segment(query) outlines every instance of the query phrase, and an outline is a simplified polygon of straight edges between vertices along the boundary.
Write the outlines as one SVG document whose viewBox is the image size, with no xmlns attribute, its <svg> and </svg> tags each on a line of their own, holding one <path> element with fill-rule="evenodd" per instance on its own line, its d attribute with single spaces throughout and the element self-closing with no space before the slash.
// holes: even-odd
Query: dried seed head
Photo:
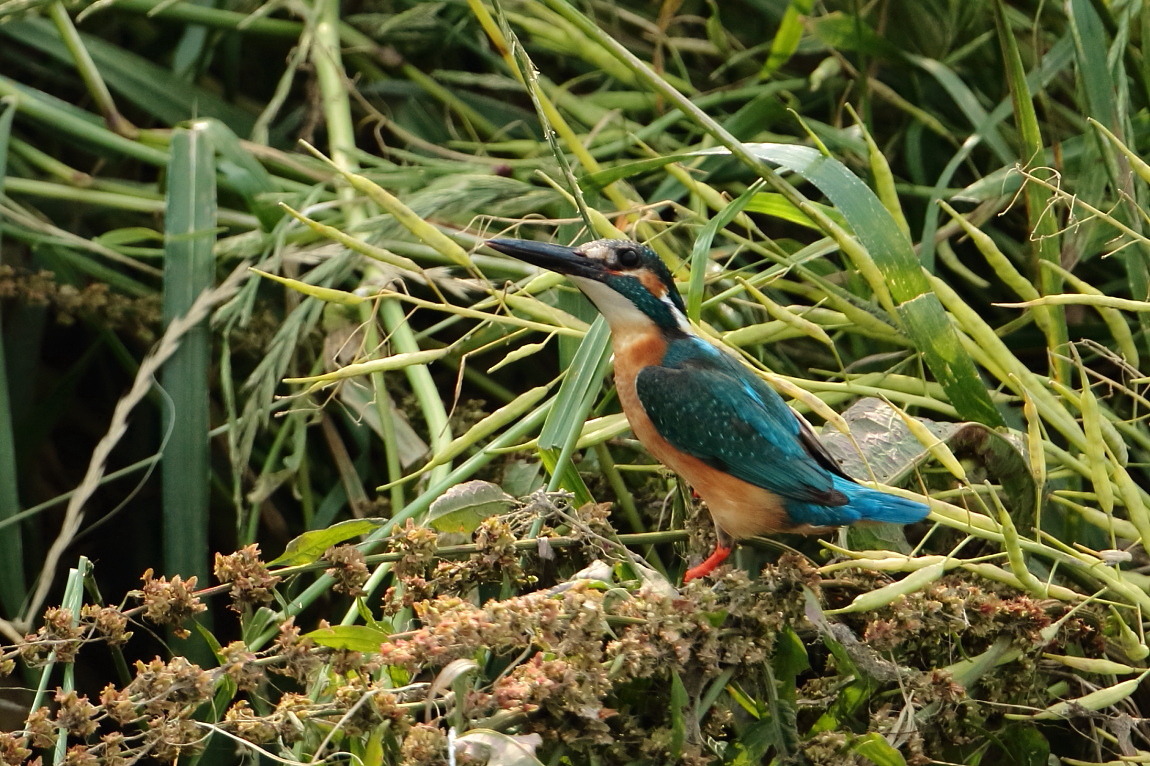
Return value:
<svg viewBox="0 0 1150 766">
<path fill-rule="evenodd" d="M 134 634 L 127 630 L 128 619 L 118 607 L 89 604 L 83 606 L 81 612 L 81 620 L 86 624 L 90 624 L 95 633 L 103 637 L 110 644 L 114 646 L 124 645 Z"/>
<path fill-rule="evenodd" d="M 322 559 L 333 564 L 324 572 L 335 580 L 334 591 L 354 597 L 366 596 L 366 592 L 361 586 L 368 581 L 369 571 L 365 562 L 363 553 L 353 545 L 341 545 L 328 548 L 323 554 Z"/>
<path fill-rule="evenodd" d="M 261 558 L 258 544 L 251 544 L 229 555 L 216 554 L 214 569 L 215 576 L 223 583 L 231 583 L 232 608 L 239 612 L 245 608 L 268 603 L 273 599 L 272 590 L 280 580 L 278 576 L 270 573 Z"/>
<path fill-rule="evenodd" d="M 156 624 L 171 627 L 175 636 L 185 638 L 191 633 L 182 625 L 207 608 L 194 592 L 197 579 L 194 575 L 185 581 L 177 574 L 169 581 L 166 577 L 153 578 L 153 571 L 150 567 L 141 577 L 144 583 L 142 590 L 134 590 L 129 594 L 143 601 L 145 618 Z"/>
</svg>

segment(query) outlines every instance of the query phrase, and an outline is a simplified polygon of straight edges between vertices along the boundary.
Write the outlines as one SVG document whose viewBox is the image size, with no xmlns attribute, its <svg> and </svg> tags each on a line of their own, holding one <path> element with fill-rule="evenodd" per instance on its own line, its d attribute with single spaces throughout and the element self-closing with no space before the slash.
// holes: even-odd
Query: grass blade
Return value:
<svg viewBox="0 0 1150 766">
<path fill-rule="evenodd" d="M 996 26 L 1003 55 L 1022 147 L 1021 164 L 1027 168 L 1042 160 L 1044 151 L 1042 136 L 1017 42 L 1010 26 L 1002 0 L 996 0 L 994 5 Z M 1038 277 L 1040 291 L 1044 294 L 1055 294 L 1061 292 L 1061 279 L 1057 274 L 1037 266 L 1038 261 L 1060 263 L 1060 250 L 1057 223 L 1049 210 L 1052 194 L 1038 184 L 1030 183 L 1024 186 L 1024 197 L 1028 214 L 1032 241 L 1032 252 Z M 1065 353 L 1068 337 L 1065 314 L 1056 305 L 1037 309 L 1036 320 L 1046 335 L 1053 360 L 1053 377 L 1063 383 L 1069 380 L 1070 372 Z"/>
<path fill-rule="evenodd" d="M 207 321 L 190 330 L 163 370 L 162 382 L 172 404 L 165 412 L 166 443 L 163 449 L 162 476 L 164 562 L 168 572 L 204 577 L 207 571 L 209 479 L 209 407 L 210 341 Z M 214 274 L 213 248 L 215 240 L 216 198 L 214 154 L 204 125 L 198 124 L 189 129 L 180 129 L 173 134 L 165 231 L 163 310 L 165 324 L 187 313 L 198 295 L 213 286 Z"/>
<path fill-rule="evenodd" d="M 20 512 L 19 489 L 20 484 L 16 458 L 15 441 L 9 397 L 3 326 L 0 321 L 0 522 L 14 517 Z M 23 573 L 23 545 L 19 528 L 0 535 L 0 602 L 6 614 L 13 616 L 17 615 L 27 589 Z M 11 98 L 0 100 L 0 197 L 4 191 L 9 140 L 16 107 Z M 2 245 L 2 232 L 0 232 L 0 245 Z M 4 252 L 0 246 L 0 256 Z"/>
</svg>

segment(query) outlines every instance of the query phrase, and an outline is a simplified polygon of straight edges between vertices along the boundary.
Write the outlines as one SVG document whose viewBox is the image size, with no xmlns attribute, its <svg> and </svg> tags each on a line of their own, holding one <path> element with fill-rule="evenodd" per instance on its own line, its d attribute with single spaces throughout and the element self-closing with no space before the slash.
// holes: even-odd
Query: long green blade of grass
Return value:
<svg viewBox="0 0 1150 766">
<path fill-rule="evenodd" d="M 166 440 L 163 450 L 162 476 L 164 560 L 167 571 L 184 575 L 206 575 L 209 485 L 209 407 L 210 339 L 206 320 L 185 336 L 180 347 L 163 369 L 162 383 L 170 401 L 163 420 Z M 212 287 L 214 276 L 213 248 L 215 239 L 216 198 L 214 154 L 204 125 L 178 130 L 173 134 L 166 218 L 163 308 L 165 325 L 186 313 L 200 293 Z"/>
<path fill-rule="evenodd" d="M 20 512 L 19 491 L 20 486 L 16 456 L 15 441 L 10 404 L 3 329 L 3 324 L 0 320 L 0 521 L 15 517 Z M 0 536 L 0 604 L 11 618 L 16 616 L 27 589 L 24 579 L 22 537 L 18 528 Z M 0 103 L 0 197 L 4 191 L 9 141 L 13 119 L 16 109 L 12 99 L 2 99 Z M 3 262 L 2 233 L 0 233 L 0 266 Z"/>
<path fill-rule="evenodd" d="M 996 26 L 1011 92 L 1015 118 L 1022 143 L 1021 165 L 1029 169 L 1042 160 L 1044 150 L 1043 138 L 1017 43 L 1002 0 L 996 0 L 994 5 Z M 1045 261 L 1057 264 L 1060 259 L 1058 225 L 1049 208 L 1053 194 L 1037 184 L 1030 183 L 1024 186 L 1024 197 L 1029 218 L 1034 264 L 1041 293 L 1055 294 L 1061 291 L 1062 279 L 1050 270 L 1041 268 L 1037 263 Z M 1070 374 L 1065 354 L 1069 336 L 1065 316 L 1059 307 L 1051 306 L 1040 309 L 1036 314 L 1036 320 L 1047 336 L 1049 346 L 1053 354 L 1052 372 L 1054 378 L 1066 383 Z"/>
<path fill-rule="evenodd" d="M 86 34 L 75 34 L 73 38 L 61 41 L 59 31 L 46 20 L 33 17 L 4 25 L 2 34 L 33 47 L 49 58 L 77 66 L 81 72 L 98 72 L 102 80 L 90 75 L 84 78 L 92 93 L 104 95 L 98 99 L 108 121 L 122 120 L 112 103 L 108 88 L 165 124 L 196 117 L 214 117 L 221 120 L 238 133 L 248 135 L 256 119 L 251 112 L 238 108 L 205 89 L 193 86 L 166 67 L 159 66 L 120 47 Z M 122 125 L 115 125 L 118 133 Z"/>
</svg>

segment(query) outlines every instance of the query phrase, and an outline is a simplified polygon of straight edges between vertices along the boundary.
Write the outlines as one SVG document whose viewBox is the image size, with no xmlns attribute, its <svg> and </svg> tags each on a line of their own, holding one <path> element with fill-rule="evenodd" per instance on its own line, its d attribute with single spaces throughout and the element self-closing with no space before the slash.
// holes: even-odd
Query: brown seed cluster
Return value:
<svg viewBox="0 0 1150 766">
<path fill-rule="evenodd" d="M 627 579 L 627 565 L 616 567 L 613 582 L 577 579 L 527 593 L 521 587 L 532 580 L 516 537 L 522 518 L 485 520 L 473 535 L 477 549 L 464 560 L 447 560 L 433 531 L 409 524 L 392 541 L 399 584 L 384 598 L 384 614 L 414 614 L 413 622 L 389 626 L 386 618 L 341 634 L 339 626 L 311 636 L 291 619 L 280 622 L 278 636 L 259 651 L 241 640 L 217 648 L 218 667 L 204 669 L 180 657 L 136 663 L 130 684 L 105 686 L 97 703 L 74 691 L 58 691 L 52 703 L 31 712 L 22 731 L 0 735 L 0 766 L 30 763 L 67 738 L 65 763 L 111 765 L 181 759 L 199 751 L 211 729 L 193 718 L 225 690 L 233 697 L 214 725 L 243 740 L 283 755 L 296 746 L 318 759 L 358 741 L 382 741 L 386 764 L 447 764 L 449 733 L 483 729 L 541 737 L 547 758 L 559 752 L 572 761 L 594 758 L 605 764 L 648 763 L 713 764 L 722 760 L 713 742 L 731 742 L 748 732 L 747 709 L 775 697 L 796 700 L 790 747 L 797 764 L 865 763 L 853 748 L 864 733 L 898 743 L 909 764 L 919 764 L 984 734 L 1001 708 L 984 703 L 1047 705 L 1050 670 L 1036 661 L 1057 624 L 1057 641 L 1073 641 L 1075 652 L 1104 656 L 1099 619 L 1086 607 L 1072 613 L 1059 601 L 1043 601 L 967 575 L 951 574 L 874 611 L 831 618 L 818 612 L 888 582 L 879 572 L 848 572 L 826 581 L 806 557 L 788 553 L 753 578 L 738 569 L 680 587 Z M 134 611 L 85 605 L 77 621 L 67 609 L 49 609 L 39 630 L 0 658 L 19 656 L 29 665 L 75 656 L 85 642 L 126 643 L 128 619 L 136 612 L 155 624 L 181 629 L 204 608 L 193 580 L 156 578 L 148 571 Z M 216 575 L 231 586 L 232 608 L 245 622 L 259 616 L 281 582 L 251 546 L 216 561 Z M 335 546 L 317 564 L 339 583 L 334 590 L 363 599 L 368 567 L 357 547 Z M 975 655 L 1005 638 L 1021 655 L 966 688 L 941 666 Z M 601 506 L 563 510 L 568 526 L 602 546 L 594 527 L 607 519 Z M 692 706 L 716 689 L 720 697 L 700 715 Z M 680 710 L 668 702 L 671 686 L 686 694 Z M 838 722 L 832 731 L 810 728 L 824 715 Z M 519 594 L 494 599 L 499 587 Z M 852 708 L 840 700 L 865 695 Z M 763 707 L 760 721 L 776 714 Z"/>
<path fill-rule="evenodd" d="M 956 636 L 963 640 L 963 651 L 980 651 L 997 638 L 1005 636 L 1021 647 L 1030 647 L 1042 641 L 1041 633 L 1067 611 L 1067 605 L 1055 600 L 1040 602 L 1025 594 L 1009 592 L 967 575 L 944 577 L 919 591 L 904 595 L 890 604 L 868 615 L 862 633 L 864 640 L 871 648 L 881 651 L 890 650 L 905 644 L 931 653 L 953 651 Z"/>
<path fill-rule="evenodd" d="M 402 554 L 401 558 L 393 564 L 393 571 L 397 578 L 405 580 L 409 578 L 427 578 L 434 569 L 438 547 L 438 534 L 432 528 L 416 525 L 410 518 L 404 527 L 393 535 L 390 542 L 391 552 Z"/>
<path fill-rule="evenodd" d="M 141 577 L 144 583 L 143 589 L 132 591 L 130 595 L 141 600 L 143 604 L 145 617 L 154 624 L 170 627 L 174 635 L 180 638 L 186 638 L 190 633 L 183 625 L 207 608 L 194 593 L 197 579 L 194 575 L 185 581 L 178 574 L 169 580 L 165 577 L 153 578 L 153 570 L 149 568 Z"/>
<path fill-rule="evenodd" d="M 280 663 L 270 667 L 273 672 L 291 677 L 302 683 L 307 682 L 322 664 L 322 659 L 316 655 L 316 646 L 313 640 L 302 635 L 302 631 L 294 622 L 294 618 L 290 618 L 280 625 L 279 634 L 273 645 L 273 655 L 280 659 Z"/>
<path fill-rule="evenodd" d="M 333 588 L 336 592 L 355 597 L 365 596 L 366 592 L 361 586 L 367 582 L 370 575 L 362 552 L 353 545 L 339 545 L 327 549 L 321 559 L 333 565 L 324 572 L 335 580 Z"/>
<path fill-rule="evenodd" d="M 122 646 L 132 637 L 133 633 L 127 630 L 128 618 L 118 607 L 89 604 L 83 606 L 81 610 L 81 624 L 90 625 L 94 634 L 102 638 L 113 646 Z"/>
<path fill-rule="evenodd" d="M 0 763 L 4 766 L 19 766 L 27 762 L 33 752 L 28 746 L 29 742 L 27 736 L 21 736 L 13 733 L 1 732 L 0 737 Z"/>
<path fill-rule="evenodd" d="M 272 589 L 281 581 L 279 577 L 270 573 L 266 564 L 260 559 L 260 550 L 258 544 L 251 544 L 234 553 L 226 555 L 217 553 L 215 557 L 214 572 L 217 579 L 223 583 L 231 583 L 232 608 L 240 613 L 246 608 L 256 607 L 273 601 Z"/>
<path fill-rule="evenodd" d="M 82 643 L 83 629 L 74 622 L 71 610 L 63 608 L 51 607 L 45 611 L 42 625 L 35 633 L 26 635 L 20 653 L 25 662 L 34 667 L 42 665 L 50 660 L 54 660 L 67 663 L 73 661 Z"/>
<path fill-rule="evenodd" d="M 81 287 L 60 283 L 53 272 L 43 270 L 34 272 L 0 264 L 0 299 L 15 299 L 31 304 L 47 306 L 55 312 L 56 321 L 63 326 L 74 323 L 77 317 L 92 317 L 103 327 L 118 331 L 125 330 L 138 336 L 139 341 L 151 344 L 155 339 L 155 330 L 161 323 L 161 302 L 159 294 L 151 293 L 138 299 L 115 292 L 105 283 L 97 282 Z"/>
</svg>

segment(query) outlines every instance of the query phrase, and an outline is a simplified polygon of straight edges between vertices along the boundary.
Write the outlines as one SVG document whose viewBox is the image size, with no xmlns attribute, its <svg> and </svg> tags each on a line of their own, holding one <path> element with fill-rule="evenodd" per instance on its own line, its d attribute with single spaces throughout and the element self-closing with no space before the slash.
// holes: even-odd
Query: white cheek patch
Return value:
<svg viewBox="0 0 1150 766">
<path fill-rule="evenodd" d="M 689 321 L 669 295 L 665 294 L 661 297 L 662 302 L 668 307 L 675 320 L 680 331 L 693 336 L 695 332 L 691 326 Z"/>
<path fill-rule="evenodd" d="M 654 323 L 628 299 L 608 286 L 595 280 L 571 275 L 570 278 L 577 286 L 595 305 L 604 316 L 612 328 L 628 328 L 633 329 L 650 327 Z"/>
</svg>

